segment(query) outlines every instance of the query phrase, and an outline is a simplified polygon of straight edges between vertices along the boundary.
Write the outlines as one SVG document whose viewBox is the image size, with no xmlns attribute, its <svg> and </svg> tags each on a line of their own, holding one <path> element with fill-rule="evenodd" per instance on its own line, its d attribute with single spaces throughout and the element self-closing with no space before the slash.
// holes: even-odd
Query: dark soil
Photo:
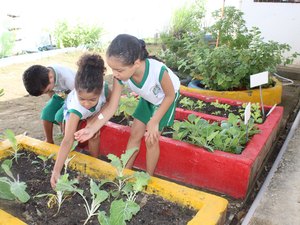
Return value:
<svg viewBox="0 0 300 225">
<path fill-rule="evenodd" d="M 44 169 L 41 161 L 34 153 L 26 152 L 18 160 L 17 165 L 14 161 L 12 172 L 15 176 L 19 175 L 20 181 L 26 182 L 27 186 L 27 191 L 32 198 L 25 204 L 15 201 L 0 200 L 0 208 L 31 225 L 55 225 L 74 225 L 83 224 L 87 216 L 84 206 L 84 201 L 79 194 L 73 195 L 66 199 L 56 217 L 57 205 L 55 205 L 51 208 L 47 207 L 48 198 L 34 198 L 35 195 L 43 193 L 54 193 L 50 185 L 50 179 L 51 173 L 47 172 L 52 170 L 54 161 L 48 160 Z M 141 209 L 127 224 L 132 225 L 149 224 L 180 225 L 187 224 L 192 218 L 196 212 L 190 209 L 165 200 L 158 196 L 140 193 L 136 202 L 140 205 Z M 91 202 L 89 196 L 89 182 L 90 178 L 75 171 L 69 171 L 70 179 L 79 178 L 79 188 L 84 190 L 84 194 L 87 196 L 89 203 Z M 110 202 L 103 202 L 100 207 L 100 210 L 104 210 L 109 215 Z M 99 224 L 96 215 L 86 224 Z M 42 164 L 33 164 L 32 161 L 40 161 Z M 6 176 L 2 171 L 1 176 Z"/>
<path fill-rule="evenodd" d="M 219 101 L 220 105 L 226 105 L 227 108 L 225 109 L 221 107 L 218 107 L 213 104 L 214 102 L 201 101 L 203 102 L 203 106 L 201 108 L 197 108 L 193 107 L 193 109 L 190 109 L 181 103 L 180 102 L 183 98 L 188 96 L 181 95 L 179 98 L 178 105 L 177 103 L 177 108 L 181 108 L 185 110 L 189 110 L 191 111 L 203 113 L 205 114 L 228 118 L 229 114 L 231 113 L 235 115 L 240 116 L 242 120 L 243 119 L 243 115 L 244 109 L 242 105 L 232 105 L 220 102 Z M 200 99 L 198 99 L 194 97 L 188 97 L 196 106 L 196 102 Z M 265 108 L 265 115 L 267 114 L 269 110 Z M 261 117 L 259 118 L 262 118 L 262 113 L 261 111 Z M 256 123 L 258 123 L 257 120 Z"/>
</svg>

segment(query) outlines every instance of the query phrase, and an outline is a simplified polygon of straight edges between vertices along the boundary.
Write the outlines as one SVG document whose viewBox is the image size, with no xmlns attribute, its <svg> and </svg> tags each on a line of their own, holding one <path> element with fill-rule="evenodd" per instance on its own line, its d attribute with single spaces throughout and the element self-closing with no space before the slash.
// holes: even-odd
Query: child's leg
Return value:
<svg viewBox="0 0 300 225">
<path fill-rule="evenodd" d="M 146 170 L 148 173 L 148 174 L 152 176 L 154 173 L 159 157 L 160 154 L 159 139 L 154 142 L 155 143 L 150 143 L 150 141 L 146 141 L 146 150 L 147 148 L 146 157 Z"/>
<path fill-rule="evenodd" d="M 55 120 L 55 116 L 58 110 L 62 107 L 64 103 L 64 99 L 63 99 L 55 94 L 54 94 L 50 100 L 48 101 L 46 105 L 43 109 L 41 114 L 41 118 L 43 122 L 44 131 L 45 137 L 46 138 L 45 141 L 50 143 L 54 143 L 53 138 L 53 124 L 57 124 L 57 122 Z"/>
<path fill-rule="evenodd" d="M 141 140 L 144 135 L 146 129 L 146 125 L 144 123 L 137 119 L 134 119 L 133 123 L 131 128 L 130 137 L 127 144 L 127 148 L 125 149 L 130 149 L 136 147 L 138 148 L 138 152 L 137 150 L 128 161 L 128 162 L 125 167 L 131 169 L 134 163 L 136 157 L 139 151 Z"/>
<path fill-rule="evenodd" d="M 45 142 L 52 143 L 52 144 L 54 143 L 53 136 L 53 123 L 49 121 L 45 120 L 43 120 L 43 126 L 45 138 Z"/>
<path fill-rule="evenodd" d="M 100 136 L 100 132 L 98 132 L 95 136 L 90 139 L 89 139 L 88 143 L 89 153 L 90 155 L 97 158 L 99 156 L 99 152 Z"/>
</svg>

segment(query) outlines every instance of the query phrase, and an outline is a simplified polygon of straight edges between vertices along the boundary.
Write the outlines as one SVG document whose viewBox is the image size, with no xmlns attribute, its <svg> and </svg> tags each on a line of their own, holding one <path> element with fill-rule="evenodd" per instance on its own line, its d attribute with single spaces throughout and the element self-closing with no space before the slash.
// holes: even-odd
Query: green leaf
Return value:
<svg viewBox="0 0 300 225">
<path fill-rule="evenodd" d="M 5 135 L 7 139 L 8 139 L 12 146 L 15 151 L 18 149 L 16 137 L 15 139 L 15 133 L 10 129 L 6 129 L 4 132 Z"/>
<path fill-rule="evenodd" d="M 134 184 L 133 185 L 133 190 L 137 191 L 139 192 L 143 190 L 144 186 L 147 186 L 149 182 L 150 178 L 150 175 L 148 173 L 142 172 L 136 172 L 135 171 L 134 176 L 136 180 Z"/>
<path fill-rule="evenodd" d="M 125 221 L 131 219 L 133 215 L 135 215 L 140 209 L 139 205 L 132 201 L 128 201 L 124 202 L 121 198 L 120 200 L 114 200 L 111 205 L 110 212 L 110 224 L 121 225 L 126 225 Z"/>
<path fill-rule="evenodd" d="M 91 179 L 90 182 L 90 191 L 92 195 L 95 200 L 95 204 L 97 205 L 104 201 L 108 198 L 109 195 L 107 191 L 101 190 L 99 188 L 97 184 Z"/>
<path fill-rule="evenodd" d="M 104 211 L 100 211 L 98 214 L 98 221 L 100 224 L 101 225 L 111 225 L 109 221 L 109 217 L 106 216 L 106 212 Z"/>
<path fill-rule="evenodd" d="M 0 177 L 0 199 L 13 200 L 15 200 L 15 195 L 11 192 L 10 187 L 10 186 L 7 182 L 3 182 Z"/>
<path fill-rule="evenodd" d="M 27 186 L 25 182 L 14 182 L 13 184 L 12 182 L 10 189 L 13 194 L 23 203 L 27 202 L 30 198 L 29 194 L 26 191 Z"/>
<path fill-rule="evenodd" d="M 128 161 L 134 153 L 135 152 L 139 149 L 136 147 L 134 147 L 130 149 L 127 149 L 125 153 L 121 155 L 121 160 L 124 167 L 126 166 L 124 165 L 126 165 Z"/>
</svg>

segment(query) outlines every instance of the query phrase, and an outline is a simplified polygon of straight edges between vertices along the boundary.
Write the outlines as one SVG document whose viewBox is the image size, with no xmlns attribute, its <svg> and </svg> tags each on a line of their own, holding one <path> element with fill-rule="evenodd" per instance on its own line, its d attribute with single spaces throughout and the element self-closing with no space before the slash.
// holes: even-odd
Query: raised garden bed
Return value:
<svg viewBox="0 0 300 225">
<path fill-rule="evenodd" d="M 195 93 L 201 94 L 207 96 L 213 96 L 223 98 L 233 99 L 233 100 L 249 102 L 255 103 L 256 102 L 260 102 L 260 92 L 259 88 L 249 89 L 251 90 L 233 91 L 219 91 L 209 90 L 192 87 L 181 85 L 180 90 Z M 268 88 L 263 88 L 262 92 L 264 101 L 266 105 L 272 105 L 281 103 L 282 89 L 282 84 L 278 79 L 274 78 L 273 79 L 276 83 L 274 87 Z"/>
<path fill-rule="evenodd" d="M 177 213 L 170 208 L 168 209 L 170 205 L 175 203 L 179 206 L 193 209 L 197 214 L 189 220 L 187 224 L 224 224 L 225 215 L 228 202 L 224 199 L 211 194 L 205 193 L 170 182 L 158 178 L 152 177 L 150 182 L 144 195 L 149 195 L 155 197 L 159 204 L 163 204 L 160 199 L 172 202 L 165 208 L 160 208 L 164 218 L 165 217 L 166 221 L 170 221 L 170 216 Z M 103 161 L 80 153 L 75 152 L 70 154 L 75 156 L 70 163 L 70 168 L 77 171 L 77 170 L 95 179 L 102 179 L 104 178 L 113 179 L 115 175 L 115 169 L 110 164 Z M 34 154 L 47 156 L 58 151 L 58 146 L 46 143 L 38 140 L 23 136 L 18 136 L 18 140 L 21 146 L 21 147 Z M 70 224 L 65 215 L 72 215 L 79 218 L 79 213 L 76 213 L 76 209 L 83 206 L 74 203 L 74 196 L 65 203 L 66 207 L 61 209 L 65 222 L 58 221 L 59 224 Z M 6 142 L 0 142 L 0 160 L 8 156 L 9 142 L 5 141 Z M 47 185 L 41 188 L 41 192 L 44 193 L 50 190 L 46 189 L 50 188 L 49 179 L 49 175 L 45 174 L 39 175 L 46 181 Z M 2 222 L 3 221 L 11 220 L 11 217 L 0 210 Z M 37 206 L 41 217 L 46 217 L 42 204 Z M 35 181 L 31 180 L 32 182 L 36 182 L 35 174 L 40 172 L 31 171 L 31 170 L 28 164 L 25 169 L 30 171 Z M 154 215 L 148 215 L 148 219 L 152 219 L 155 224 L 167 224 L 164 222 L 155 221 Z M 142 219 L 131 224 L 143 224 Z M 132 170 L 125 170 L 126 174 L 133 174 Z M 183 224 L 175 220 L 169 224 Z M 85 217 L 76 220 L 78 221 L 73 224 L 80 224 L 81 219 Z M 66 211 L 70 206 L 72 213 Z M 42 181 L 37 183 L 42 186 Z M 154 213 L 156 218 L 158 212 Z M 80 179 L 84 181 L 84 176 Z M 143 222 L 147 225 L 147 220 Z M 30 162 L 32 159 L 28 156 Z M 33 189 L 34 185 L 29 189 Z M 159 206 L 151 206 L 155 208 Z M 151 201 L 149 196 L 149 202 Z M 58 218 L 52 218 L 53 220 Z"/>
<path fill-rule="evenodd" d="M 283 108 L 278 105 L 266 119 L 263 124 L 257 124 L 261 132 L 253 136 L 241 154 L 237 155 L 216 150 L 212 153 L 200 147 L 170 138 L 164 137 L 160 137 L 160 157 L 154 174 L 187 184 L 228 195 L 237 199 L 245 199 L 253 186 L 260 172 L 263 167 L 264 161 L 270 150 L 279 130 L 283 113 Z M 112 153 L 119 156 L 126 147 L 130 132 L 130 127 L 108 122 L 106 126 L 102 129 L 100 152 L 105 155 Z M 139 169 L 145 169 L 145 156 L 146 150 L 144 141 L 142 141 L 140 152 L 135 162 L 134 166 Z M 178 108 L 176 111 L 176 119 L 181 120 L 185 119 L 192 112 L 188 110 L 182 110 Z M 226 118 L 200 113 L 195 113 L 208 121 L 219 121 Z M 238 105 L 244 103 L 240 101 L 227 100 L 228 103 Z M 271 109 L 269 105 L 264 109 Z M 217 98 L 207 97 L 213 99 L 219 99 Z M 220 98 L 220 102 L 224 100 Z"/>
<path fill-rule="evenodd" d="M 177 114 L 177 118 L 182 119 L 186 119 L 186 115 L 188 115 L 192 113 L 200 117 L 205 116 L 205 117 L 214 121 L 221 121 L 228 118 L 229 112 L 239 116 L 243 119 L 243 113 L 245 108 L 242 106 L 247 104 L 248 102 L 239 101 L 225 98 L 221 98 L 213 96 L 207 96 L 197 93 L 190 92 L 182 90 L 181 89 L 180 94 L 181 94 L 180 99 L 186 97 L 195 103 L 192 110 L 188 108 L 183 104 L 181 104 L 179 100 L 178 106 L 176 109 Z M 252 103 L 251 113 L 255 114 L 255 118 L 253 117 L 255 123 L 263 123 L 264 121 L 263 115 L 261 109 L 260 103 Z M 264 106 L 264 112 L 266 116 L 272 107 L 272 106 Z M 197 105 L 197 100 L 201 101 L 204 106 L 200 108 L 197 108 L 198 104 Z M 214 103 L 219 103 L 219 107 L 217 104 Z M 258 110 L 259 112 L 260 115 L 258 115 Z M 255 105 L 255 107 L 252 106 Z"/>
</svg>

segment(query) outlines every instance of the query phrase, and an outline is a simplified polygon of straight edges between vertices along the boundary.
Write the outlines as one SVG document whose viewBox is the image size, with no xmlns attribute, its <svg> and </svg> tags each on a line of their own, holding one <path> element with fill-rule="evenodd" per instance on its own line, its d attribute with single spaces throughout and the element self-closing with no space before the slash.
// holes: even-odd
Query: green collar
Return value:
<svg viewBox="0 0 300 225">
<path fill-rule="evenodd" d="M 140 83 L 136 83 L 131 77 L 130 79 L 133 84 L 139 88 L 142 88 L 144 84 L 147 79 L 149 72 L 149 63 L 148 59 L 145 59 L 145 70 L 144 72 L 142 81 Z"/>
</svg>

